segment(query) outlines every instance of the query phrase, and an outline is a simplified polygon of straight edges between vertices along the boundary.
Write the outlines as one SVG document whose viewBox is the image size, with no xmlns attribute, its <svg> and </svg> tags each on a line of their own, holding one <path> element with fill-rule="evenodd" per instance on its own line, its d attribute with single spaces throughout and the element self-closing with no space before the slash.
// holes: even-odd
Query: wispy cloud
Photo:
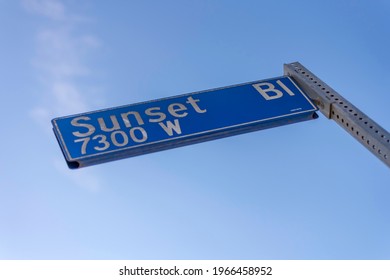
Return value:
<svg viewBox="0 0 390 280">
<path fill-rule="evenodd" d="M 65 18 L 65 8 L 63 4 L 59 1 L 55 0 L 23 0 L 22 3 L 23 7 L 30 12 L 38 14 L 49 18 L 53 20 L 64 20 Z"/>
<path fill-rule="evenodd" d="M 90 55 L 91 51 L 96 49 L 100 46 L 100 42 L 93 34 L 79 34 L 85 21 L 76 20 L 84 17 L 69 13 L 63 3 L 58 0 L 23 0 L 22 5 L 27 11 L 41 17 L 47 18 L 49 20 L 47 25 L 38 30 L 36 34 L 36 56 L 32 59 L 45 91 L 41 96 L 42 100 L 41 104 L 31 111 L 33 117 L 40 123 L 50 123 L 48 117 L 76 113 L 90 109 L 85 99 L 88 90 L 88 86 L 81 79 L 90 76 L 92 72 L 85 61 Z"/>
<path fill-rule="evenodd" d="M 64 162 L 57 159 L 54 160 L 54 165 L 57 171 L 61 174 L 66 177 L 73 183 L 81 188 L 94 193 L 99 191 L 101 187 L 101 180 L 91 169 L 77 170 L 69 170 Z"/>
<path fill-rule="evenodd" d="M 60 0 L 22 0 L 22 5 L 25 10 L 41 18 L 47 19 L 47 23 L 36 31 L 36 36 L 35 55 L 32 59 L 33 66 L 37 75 L 37 79 L 41 80 L 43 91 L 38 97 L 39 104 L 30 110 L 30 114 L 37 124 L 41 125 L 47 133 L 51 133 L 50 119 L 54 117 L 83 112 L 87 111 L 91 109 L 89 104 L 86 100 L 86 96 L 90 96 L 92 92 L 96 92 L 95 88 L 88 90 L 88 84 L 82 79 L 92 76 L 93 72 L 85 61 L 86 61 L 92 51 L 100 47 L 100 42 L 93 34 L 83 33 L 83 25 L 87 21 L 79 19 L 86 19 L 69 11 Z M 99 187 L 99 181 L 96 175 L 90 172 L 85 171 L 81 172 L 76 175 L 67 170 L 64 170 L 58 167 L 58 161 L 54 163 L 60 173 L 67 174 L 68 178 L 79 185 L 83 186 L 92 191 L 96 191 Z"/>
</svg>

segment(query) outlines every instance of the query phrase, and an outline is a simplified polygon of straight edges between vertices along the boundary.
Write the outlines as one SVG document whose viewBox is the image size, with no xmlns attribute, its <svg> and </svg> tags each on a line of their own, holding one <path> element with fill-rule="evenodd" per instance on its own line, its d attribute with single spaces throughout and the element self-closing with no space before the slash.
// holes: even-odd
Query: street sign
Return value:
<svg viewBox="0 0 390 280">
<path fill-rule="evenodd" d="M 252 82 L 182 95 L 145 102 L 52 119 L 53 129 L 69 167 L 76 168 L 168 149 L 239 134 L 316 118 L 316 107 L 288 76 Z"/>
</svg>

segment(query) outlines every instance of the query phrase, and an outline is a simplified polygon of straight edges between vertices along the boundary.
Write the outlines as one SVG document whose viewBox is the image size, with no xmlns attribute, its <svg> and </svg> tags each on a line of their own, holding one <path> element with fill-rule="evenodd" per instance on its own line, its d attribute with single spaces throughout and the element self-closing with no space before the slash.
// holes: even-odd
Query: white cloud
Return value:
<svg viewBox="0 0 390 280">
<path fill-rule="evenodd" d="M 65 8 L 63 4 L 59 1 L 57 0 L 23 0 L 22 3 L 23 7 L 30 12 L 35 13 L 39 15 L 41 15 L 53 20 L 64 20 L 65 18 Z"/>
<path fill-rule="evenodd" d="M 33 65 L 37 70 L 37 76 L 40 77 L 44 90 L 41 94 L 41 104 L 37 108 L 33 108 L 31 113 L 34 118 L 39 124 L 50 123 L 51 117 L 78 113 L 90 110 L 89 104 L 85 101 L 85 97 L 88 93 L 88 85 L 82 82 L 82 78 L 87 77 L 92 73 L 84 61 L 90 49 L 96 47 L 98 40 L 91 35 L 86 35 L 80 38 L 72 35 L 71 29 L 63 27 L 57 27 L 59 28 L 47 29 L 37 32 L 36 54 L 33 59 Z M 92 92 L 96 92 L 95 88 Z"/>
<path fill-rule="evenodd" d="M 85 169 L 81 170 L 69 170 L 64 162 L 57 159 L 54 159 L 54 165 L 57 171 L 60 173 L 73 183 L 78 186 L 91 192 L 98 192 L 101 188 L 101 180 L 93 171 Z"/>
<path fill-rule="evenodd" d="M 45 91 L 42 95 L 42 104 L 32 109 L 31 114 L 38 123 L 50 122 L 50 116 L 57 116 L 77 113 L 90 110 L 89 106 L 85 100 L 85 95 L 88 94 L 88 86 L 81 79 L 90 76 L 92 71 L 85 62 L 91 51 L 99 47 L 101 42 L 91 34 L 84 34 L 78 35 L 82 29 L 81 22 L 75 22 L 70 18 L 78 18 L 73 15 L 65 16 L 65 7 L 59 0 L 23 0 L 23 5 L 27 11 L 55 20 L 62 19 L 61 23 L 54 25 L 49 25 L 38 30 L 36 36 L 36 56 L 32 59 Z M 96 93 L 96 86 L 90 91 Z M 75 31 L 77 28 L 77 36 Z"/>
<path fill-rule="evenodd" d="M 74 20 L 82 18 L 68 11 L 60 0 L 22 0 L 22 6 L 29 12 L 48 19 L 48 24 L 36 32 L 35 56 L 32 61 L 38 77 L 42 83 L 43 90 L 39 96 L 40 100 L 38 105 L 31 109 L 30 115 L 37 124 L 43 127 L 46 133 L 51 133 L 51 118 L 88 111 L 90 107 L 86 101 L 88 93 L 88 85 L 83 79 L 92 75 L 92 71 L 85 61 L 90 56 L 90 52 L 100 46 L 100 41 L 91 34 L 82 34 L 82 25 L 86 21 Z M 68 170 L 65 162 L 54 161 L 54 165 L 59 172 L 67 177 L 76 184 L 92 192 L 99 191 L 100 181 L 97 175 L 90 170 L 74 171 Z M 93 86 L 92 93 L 97 93 L 96 86 Z"/>
<path fill-rule="evenodd" d="M 53 83 L 52 88 L 52 92 L 54 97 L 56 101 L 57 108 L 55 108 L 60 115 L 65 114 L 68 112 L 84 112 L 88 110 L 88 106 L 84 100 L 84 99 L 75 85 L 71 83 L 58 81 Z"/>
<path fill-rule="evenodd" d="M 48 109 L 44 107 L 35 107 L 30 111 L 30 115 L 34 121 L 38 124 L 48 132 L 51 132 L 51 125 L 49 121 L 50 121 L 50 113 Z"/>
<path fill-rule="evenodd" d="M 88 47 L 90 47 L 95 48 L 100 47 L 101 43 L 100 42 L 96 37 L 90 35 L 86 35 L 82 37 L 81 38 L 80 42 L 84 45 Z"/>
<path fill-rule="evenodd" d="M 91 48 L 96 48 L 98 45 L 98 41 L 93 35 L 85 35 L 79 38 L 72 34 L 72 28 L 66 27 L 59 27 L 57 28 L 47 29 L 40 31 L 37 35 L 37 55 L 34 61 L 35 66 L 50 76 L 50 78 L 55 80 L 73 78 L 81 76 L 87 76 L 90 72 L 83 61 L 85 55 L 87 55 Z M 84 38 L 90 38 L 87 40 Z"/>
</svg>

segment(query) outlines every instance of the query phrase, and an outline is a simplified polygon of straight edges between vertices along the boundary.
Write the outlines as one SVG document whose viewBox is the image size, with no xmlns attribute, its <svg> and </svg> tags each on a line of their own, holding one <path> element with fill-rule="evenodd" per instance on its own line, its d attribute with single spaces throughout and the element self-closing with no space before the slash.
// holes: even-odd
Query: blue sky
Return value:
<svg viewBox="0 0 390 280">
<path fill-rule="evenodd" d="M 256 80 L 283 75 L 283 63 L 299 61 L 386 129 L 390 129 L 388 77 L 390 58 L 390 4 L 386 1 L 91 1 L 30 0 L 14 1 L 0 0 L 0 81 L 2 127 L 0 169 L 0 259 L 390 259 L 390 173 L 387 167 L 337 125 L 323 116 L 316 120 L 261 131 L 76 170 L 68 170 L 51 128 L 50 119 L 57 117 Z"/>
</svg>

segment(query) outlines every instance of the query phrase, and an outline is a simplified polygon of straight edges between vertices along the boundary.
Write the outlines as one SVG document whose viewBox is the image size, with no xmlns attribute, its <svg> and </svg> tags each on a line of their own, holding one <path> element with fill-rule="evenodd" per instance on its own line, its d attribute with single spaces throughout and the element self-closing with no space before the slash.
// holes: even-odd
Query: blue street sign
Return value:
<svg viewBox="0 0 390 280">
<path fill-rule="evenodd" d="M 177 147 L 263 129 L 316 118 L 316 107 L 288 76 L 252 82 L 182 95 L 129 105 L 52 119 L 53 128 L 66 160 L 70 168 L 76 168 Z"/>
</svg>

